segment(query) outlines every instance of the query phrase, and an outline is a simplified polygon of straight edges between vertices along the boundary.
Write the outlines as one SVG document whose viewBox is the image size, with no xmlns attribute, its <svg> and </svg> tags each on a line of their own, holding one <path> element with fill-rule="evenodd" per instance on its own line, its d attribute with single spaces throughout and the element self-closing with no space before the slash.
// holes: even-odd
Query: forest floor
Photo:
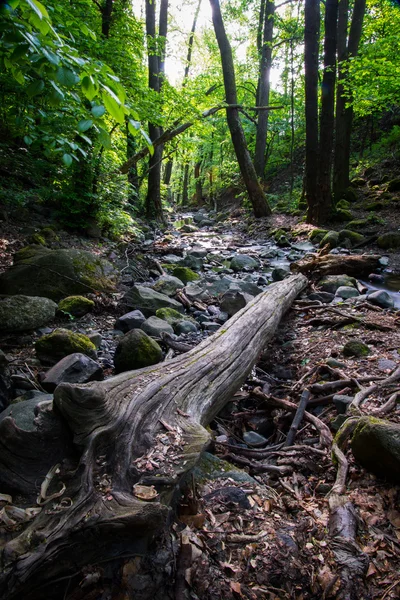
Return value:
<svg viewBox="0 0 400 600">
<path fill-rule="evenodd" d="M 333 436 L 337 427 L 338 407 L 333 403 L 332 382 L 339 382 L 339 394 L 353 395 L 368 377 L 372 381 L 387 377 L 400 363 L 399 311 L 345 301 L 329 311 L 330 304 L 313 307 L 306 297 L 315 287 L 314 283 L 283 319 L 272 343 L 265 350 L 246 383 L 211 425 L 215 437 L 207 459 L 185 486 L 171 530 L 155 542 L 153 555 L 124 560 L 123 565 L 93 565 L 60 588 L 60 598 L 67 600 L 96 599 L 129 600 L 197 598 L 203 600 L 250 598 L 311 600 L 334 598 L 397 599 L 400 594 L 400 489 L 362 469 L 347 449 L 349 467 L 345 494 L 357 513 L 357 547 L 365 563 L 357 592 L 346 592 L 342 579 L 346 565 L 341 564 L 330 525 L 329 493 L 337 475 L 329 449 L 320 448 L 318 431 L 309 423 L 300 425 L 294 447 L 282 448 L 294 413 L 278 406 L 273 408 L 251 392 L 258 387 L 266 395 L 298 404 L 303 390 L 322 383 L 325 392 L 312 394 L 308 409 L 332 430 Z M 289 247 L 284 248 L 275 265 L 279 267 L 299 242 L 305 243 L 310 228 L 292 216 L 275 214 L 271 219 L 256 222 L 239 209 L 220 224 L 184 234 L 172 229 L 142 244 L 82 238 L 60 231 L 52 247 L 71 247 L 87 249 L 112 261 L 122 272 L 122 285 L 114 295 L 94 294 L 95 312 L 69 323 L 62 319 L 52 324 L 87 333 L 99 332 L 104 340 L 98 356 L 106 377 L 113 375 L 113 354 L 117 341 L 112 330 L 116 319 L 122 314 L 120 300 L 140 269 L 140 281 L 150 282 L 154 257 L 160 262 L 167 253 L 183 254 L 189 248 L 202 246 L 226 256 L 236 252 L 258 257 L 259 246 L 275 247 L 270 231 L 282 228 L 292 235 Z M 11 371 L 38 386 L 44 369 L 35 358 L 34 342 L 42 332 L 1 336 L 0 346 L 9 358 Z M 12 219 L 1 224 L 0 272 L 12 264 L 12 255 L 29 241 L 36 223 L 22 224 Z M 368 356 L 345 358 L 342 349 L 348 340 L 360 340 L 369 346 Z M 268 439 L 267 455 L 258 457 L 257 443 L 244 443 L 244 434 L 254 431 Z M 399 254 L 385 253 L 389 258 L 387 273 L 395 287 L 400 268 Z M 382 406 L 385 400 L 377 394 L 362 405 L 367 414 Z M 386 229 L 399 229 L 400 217 L 389 206 Z M 398 403 L 385 418 L 400 424 Z M 195 344 L 208 334 L 203 332 L 186 340 Z M 381 227 L 372 222 L 367 237 Z M 372 244 L 362 251 L 372 253 L 379 250 Z M 267 464 L 280 468 L 275 471 L 263 467 Z M 250 272 L 233 275 L 241 278 Z"/>
</svg>

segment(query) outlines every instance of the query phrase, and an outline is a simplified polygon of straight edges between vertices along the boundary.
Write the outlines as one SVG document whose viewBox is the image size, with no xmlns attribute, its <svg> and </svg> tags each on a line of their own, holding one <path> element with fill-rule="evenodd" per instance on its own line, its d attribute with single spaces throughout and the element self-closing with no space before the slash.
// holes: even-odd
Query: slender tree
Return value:
<svg viewBox="0 0 400 600">
<path fill-rule="evenodd" d="M 212 9 L 212 18 L 216 37 L 220 51 L 225 91 L 225 95 L 228 106 L 226 109 L 227 120 L 235 152 L 241 173 L 253 208 L 254 214 L 257 218 L 269 215 L 271 211 L 263 191 L 259 183 L 255 169 L 249 153 L 246 140 L 240 120 L 239 115 L 236 87 L 235 74 L 231 47 L 224 27 L 219 0 L 210 0 L 210 4 Z"/>
</svg>

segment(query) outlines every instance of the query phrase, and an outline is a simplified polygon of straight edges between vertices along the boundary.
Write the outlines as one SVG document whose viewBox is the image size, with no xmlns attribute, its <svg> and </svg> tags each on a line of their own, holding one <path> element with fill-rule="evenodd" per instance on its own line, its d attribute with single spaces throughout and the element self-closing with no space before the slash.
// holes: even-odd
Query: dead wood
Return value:
<svg viewBox="0 0 400 600">
<path fill-rule="evenodd" d="M 292 446 L 299 426 L 303 418 L 310 396 L 310 393 L 307 389 L 303 391 L 301 396 L 299 405 L 296 412 L 292 423 L 287 436 L 284 446 Z"/>
<path fill-rule="evenodd" d="M 173 497 L 182 477 L 193 467 L 211 438 L 206 426 L 229 400 L 246 379 L 262 349 L 274 333 L 284 313 L 308 283 L 303 275 L 295 275 L 271 286 L 235 315 L 215 334 L 190 351 L 164 363 L 143 369 L 122 373 L 106 381 L 80 385 L 60 384 L 54 393 L 54 405 L 74 436 L 74 444 L 80 454 L 80 462 L 68 470 L 63 460 L 54 485 L 57 491 L 61 489 L 61 482 L 66 485 L 65 495 L 72 503 L 66 508 L 59 503 L 45 509 L 22 531 L 14 533 L 14 538 L 1 546 L 0 597 L 4 600 L 43 598 L 43 586 L 46 586 L 46 598 L 60 597 L 51 582 L 77 572 L 87 564 L 145 552 L 154 536 L 166 526 Z M 35 471 L 34 463 L 27 466 L 22 459 L 18 469 Z M 18 447 L 8 438 L 9 449 L 18 455 Z M 39 485 L 45 474 L 39 470 L 36 474 Z M 326 431 L 322 431 L 322 442 L 328 442 Z"/>
<path fill-rule="evenodd" d="M 319 256 L 311 258 L 307 258 L 291 264 L 291 271 L 301 273 L 314 278 L 320 278 L 327 275 L 332 275 L 345 274 L 358 277 L 363 274 L 368 274 L 375 271 L 379 266 L 380 255 L 337 255 L 330 254 L 323 256 Z"/>
<path fill-rule="evenodd" d="M 374 393 L 378 392 L 396 382 L 400 379 L 400 367 L 396 368 L 390 376 L 384 379 L 378 383 L 366 388 L 361 389 L 356 395 L 354 399 L 349 408 L 353 414 L 360 412 L 360 407 L 367 397 Z"/>
</svg>

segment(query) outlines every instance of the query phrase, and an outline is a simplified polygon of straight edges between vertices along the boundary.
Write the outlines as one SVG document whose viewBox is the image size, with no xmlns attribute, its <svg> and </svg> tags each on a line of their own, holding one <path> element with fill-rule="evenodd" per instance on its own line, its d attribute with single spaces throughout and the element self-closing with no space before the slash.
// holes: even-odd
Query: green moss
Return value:
<svg viewBox="0 0 400 600">
<path fill-rule="evenodd" d="M 48 250 L 41 246 L 32 244 L 24 247 L 15 253 L 14 257 L 14 263 L 28 261 L 38 254 Z"/>
<path fill-rule="evenodd" d="M 191 317 L 183 315 L 174 309 L 166 307 L 167 308 L 161 308 L 156 311 L 156 316 L 161 319 L 164 320 L 172 326 L 177 325 L 175 324 L 184 320 L 189 321 L 196 323 L 196 321 Z"/>
<path fill-rule="evenodd" d="M 362 229 L 368 226 L 369 225 L 369 221 L 366 219 L 356 219 L 358 220 L 354 220 L 348 223 L 348 227 L 350 230 L 355 229 Z"/>
<path fill-rule="evenodd" d="M 378 238 L 377 243 L 378 247 L 384 249 L 395 249 L 400 248 L 400 232 L 396 231 L 391 232 L 384 233 L 384 234 Z"/>
<path fill-rule="evenodd" d="M 143 368 L 157 363 L 162 360 L 162 351 L 159 345 L 142 330 L 137 329 L 129 332 L 123 337 L 118 346 L 115 353 L 114 360 L 115 368 L 117 373 L 129 370 L 133 370 Z"/>
<path fill-rule="evenodd" d="M 346 210 L 350 209 L 350 202 L 344 199 L 342 199 L 336 204 L 336 208 L 338 209 L 342 209 Z"/>
<path fill-rule="evenodd" d="M 96 357 L 96 347 L 86 335 L 74 332 L 64 329 L 57 329 L 50 334 L 45 335 L 38 340 L 35 344 L 36 353 L 40 360 L 52 363 L 56 362 L 65 356 L 78 352 L 91 357 Z"/>
<path fill-rule="evenodd" d="M 338 246 L 339 242 L 339 233 L 335 231 L 330 231 L 321 239 L 320 244 L 319 244 L 321 248 L 325 246 L 327 244 L 329 244 L 330 248 L 335 248 Z"/>
<path fill-rule="evenodd" d="M 375 201 L 370 203 L 365 206 L 365 210 L 370 211 L 374 211 L 383 209 L 385 205 L 383 202 L 379 201 Z"/>
<path fill-rule="evenodd" d="M 313 241 L 317 243 L 321 241 L 323 238 L 328 232 L 328 230 L 316 228 L 309 232 L 308 237 L 310 241 Z"/>
<path fill-rule="evenodd" d="M 58 310 L 64 313 L 66 313 L 75 317 L 79 317 L 85 315 L 93 309 L 95 305 L 94 301 L 89 299 L 82 296 L 70 296 L 60 301 L 58 305 Z"/>
<path fill-rule="evenodd" d="M 179 266 L 174 266 L 173 271 L 172 269 L 172 274 L 186 284 L 192 281 L 194 281 L 200 278 L 199 274 L 196 273 L 192 270 L 187 267 Z"/>
<path fill-rule="evenodd" d="M 346 242 L 348 245 L 353 246 L 359 244 L 365 240 L 364 236 L 358 233 L 352 231 L 348 229 L 344 229 L 339 232 L 339 244 L 343 244 Z"/>
<path fill-rule="evenodd" d="M 343 348 L 343 355 L 349 357 L 361 357 L 366 356 L 370 353 L 370 349 L 367 345 L 360 341 L 353 340 L 348 342 L 347 342 Z"/>
<path fill-rule="evenodd" d="M 352 221 L 353 217 L 352 213 L 348 210 L 342 209 L 337 209 L 333 215 L 334 220 L 339 222 L 344 221 Z"/>
<path fill-rule="evenodd" d="M 46 246 L 46 240 L 44 236 L 38 233 L 36 233 L 32 235 L 29 240 L 31 244 L 35 244 L 43 246 Z"/>
</svg>

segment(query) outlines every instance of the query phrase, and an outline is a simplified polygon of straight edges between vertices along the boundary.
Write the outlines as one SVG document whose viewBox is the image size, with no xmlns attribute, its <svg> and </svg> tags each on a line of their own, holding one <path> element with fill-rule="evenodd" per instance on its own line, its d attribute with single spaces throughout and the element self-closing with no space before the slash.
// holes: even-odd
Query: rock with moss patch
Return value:
<svg viewBox="0 0 400 600">
<path fill-rule="evenodd" d="M 126 371 L 139 369 L 159 363 L 162 359 L 162 350 L 158 343 L 149 336 L 141 329 L 134 329 L 125 334 L 119 342 L 114 357 L 114 363 L 116 372 L 118 373 Z"/>
<path fill-rule="evenodd" d="M 178 278 L 172 275 L 161 275 L 158 279 L 153 286 L 153 289 L 157 291 L 170 297 L 175 295 L 176 291 L 184 287 L 184 283 Z"/>
<path fill-rule="evenodd" d="M 173 276 L 178 278 L 179 279 L 185 284 L 199 279 L 200 278 L 199 274 L 195 272 L 189 268 L 184 266 L 175 266 L 172 271 Z"/>
<path fill-rule="evenodd" d="M 349 229 L 345 229 L 340 231 L 339 232 L 339 236 L 338 240 L 340 245 L 346 247 L 352 247 L 362 243 L 366 238 L 362 235 Z"/>
<path fill-rule="evenodd" d="M 230 263 L 230 268 L 236 272 L 244 270 L 253 270 L 259 267 L 259 262 L 252 257 L 244 254 L 236 254 L 232 259 Z"/>
<path fill-rule="evenodd" d="M 384 477 L 393 482 L 400 483 L 400 425 L 398 424 L 368 416 L 360 418 L 352 437 L 351 445 L 353 454 L 356 460 L 366 469 L 379 477 Z"/>
<path fill-rule="evenodd" d="M 377 244 L 379 248 L 386 249 L 395 249 L 400 248 L 400 231 L 391 231 L 393 232 L 388 232 L 381 235 L 377 240 Z"/>
<path fill-rule="evenodd" d="M 321 239 L 320 244 L 319 244 L 321 248 L 328 244 L 330 248 L 336 248 L 339 244 L 339 233 L 336 231 L 330 231 Z"/>
<path fill-rule="evenodd" d="M 194 271 L 199 271 L 202 269 L 203 265 L 203 259 L 200 257 L 195 256 L 192 254 L 188 254 L 183 260 L 181 264 L 181 265 L 189 268 L 193 270 Z"/>
<path fill-rule="evenodd" d="M 360 295 L 357 289 L 351 286 L 340 286 L 336 291 L 336 297 L 339 297 L 343 299 L 347 299 L 355 297 L 357 297 Z"/>
<path fill-rule="evenodd" d="M 190 224 L 184 224 L 180 227 L 180 231 L 187 233 L 193 233 L 198 231 L 198 227 L 195 226 Z"/>
<path fill-rule="evenodd" d="M 85 297 L 81 296 L 67 296 L 69 297 L 62 299 L 58 305 L 58 311 L 71 316 L 79 318 L 92 311 L 95 305 L 94 301 Z"/>
<path fill-rule="evenodd" d="M 191 320 L 190 318 L 173 309 L 169 308 L 161 308 L 156 311 L 156 316 L 160 319 L 166 321 L 169 325 L 173 326 L 177 323 L 183 320 Z"/>
<path fill-rule="evenodd" d="M 171 325 L 164 320 L 159 318 L 156 316 L 151 316 L 142 323 L 141 328 L 144 332 L 148 334 L 149 336 L 157 338 L 161 338 L 163 333 L 173 334 L 174 331 Z"/>
<path fill-rule="evenodd" d="M 48 323 L 55 318 L 57 306 L 53 301 L 45 297 L 19 295 L 7 296 L 0 297 L 0 333 L 26 331 L 35 329 Z"/>
<path fill-rule="evenodd" d="M 358 197 L 357 193 L 352 187 L 348 187 L 344 192 L 341 197 L 351 203 L 354 203 L 358 201 Z"/>
<path fill-rule="evenodd" d="M 333 294 L 335 294 L 338 288 L 342 286 L 349 286 L 356 287 L 356 279 L 352 277 L 345 275 L 329 275 L 321 279 L 318 283 L 318 287 L 324 291 Z"/>
<path fill-rule="evenodd" d="M 336 208 L 338 209 L 342 209 L 346 210 L 350 209 L 351 204 L 350 203 L 350 202 L 344 199 L 342 199 L 336 204 Z"/>
<path fill-rule="evenodd" d="M 366 181 L 365 179 L 361 177 L 356 177 L 358 178 L 353 178 L 351 181 L 351 185 L 354 187 L 362 187 L 366 185 Z"/>
<path fill-rule="evenodd" d="M 66 329 L 57 329 L 50 334 L 42 336 L 35 344 L 36 353 L 41 362 L 48 364 L 54 364 L 69 354 L 81 353 L 94 359 L 97 358 L 96 347 L 85 334 L 76 333 Z"/>
<path fill-rule="evenodd" d="M 358 229 L 365 229 L 370 224 L 368 220 L 366 219 L 357 219 L 348 223 L 347 227 L 348 225 L 349 230 Z"/>
<path fill-rule="evenodd" d="M 344 356 L 349 357 L 357 357 L 359 358 L 368 355 L 370 351 L 369 347 L 364 343 L 360 341 L 356 340 L 351 340 L 346 343 L 342 351 Z"/>
<path fill-rule="evenodd" d="M 117 273 L 111 264 L 89 252 L 75 249 L 64 249 L 52 250 L 39 246 L 30 246 L 22 249 L 14 255 L 14 265 L 0 276 L 0 292 L 4 294 L 24 294 L 32 296 L 42 296 L 58 301 L 67 296 L 97 291 L 114 291 L 117 278 Z"/>
<path fill-rule="evenodd" d="M 316 228 L 309 232 L 308 236 L 309 240 L 315 242 L 313 243 L 317 243 L 321 241 L 328 232 L 328 230 Z"/>
<path fill-rule="evenodd" d="M 148 287 L 138 285 L 132 287 L 125 295 L 123 299 L 124 303 L 128 308 L 140 310 L 146 317 L 155 315 L 157 310 L 161 308 L 171 308 L 183 313 L 184 309 L 180 303 L 166 295 L 158 292 Z"/>
<path fill-rule="evenodd" d="M 384 202 L 380 201 L 375 201 L 370 203 L 369 203 L 365 206 L 365 210 L 370 212 L 374 211 L 378 211 L 383 209 L 385 205 Z"/>
<path fill-rule="evenodd" d="M 333 215 L 333 219 L 338 222 L 347 221 L 349 222 L 353 220 L 353 216 L 351 212 L 349 210 L 343 209 L 337 209 Z"/>
<path fill-rule="evenodd" d="M 394 179 L 388 183 L 387 190 L 389 192 L 395 192 L 400 191 L 400 178 L 395 178 L 397 179 Z"/>
</svg>

